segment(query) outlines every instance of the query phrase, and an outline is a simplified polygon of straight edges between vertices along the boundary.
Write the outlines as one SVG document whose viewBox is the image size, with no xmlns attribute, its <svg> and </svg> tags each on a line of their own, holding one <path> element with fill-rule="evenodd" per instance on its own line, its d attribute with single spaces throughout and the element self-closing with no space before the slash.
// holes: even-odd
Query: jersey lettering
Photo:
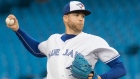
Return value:
<svg viewBox="0 0 140 79">
<path fill-rule="evenodd" d="M 59 54 L 60 49 L 52 49 L 54 50 L 50 51 L 49 56 L 48 54 L 49 58 L 52 56 L 58 56 Z"/>
<path fill-rule="evenodd" d="M 69 56 L 73 58 L 78 54 L 82 55 L 83 56 L 80 52 L 74 51 L 75 50 L 66 49 L 64 53 L 61 55 L 65 56 Z M 50 51 L 49 55 L 48 53 L 49 58 L 53 56 L 59 56 L 59 53 L 60 49 L 52 49 L 54 50 Z"/>
</svg>

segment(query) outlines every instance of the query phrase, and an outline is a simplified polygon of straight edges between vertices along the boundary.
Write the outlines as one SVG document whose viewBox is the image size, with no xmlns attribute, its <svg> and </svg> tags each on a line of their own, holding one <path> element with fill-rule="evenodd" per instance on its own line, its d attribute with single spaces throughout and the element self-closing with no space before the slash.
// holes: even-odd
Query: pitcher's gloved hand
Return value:
<svg viewBox="0 0 140 79">
<path fill-rule="evenodd" d="M 92 69 L 91 65 L 90 65 L 86 59 L 82 56 L 78 54 L 77 54 L 73 62 L 72 63 L 71 70 L 73 77 L 74 77 L 78 79 L 88 79 L 90 73 L 93 73 L 94 74 L 92 78 L 93 79 L 98 79 L 97 76 Z"/>
</svg>

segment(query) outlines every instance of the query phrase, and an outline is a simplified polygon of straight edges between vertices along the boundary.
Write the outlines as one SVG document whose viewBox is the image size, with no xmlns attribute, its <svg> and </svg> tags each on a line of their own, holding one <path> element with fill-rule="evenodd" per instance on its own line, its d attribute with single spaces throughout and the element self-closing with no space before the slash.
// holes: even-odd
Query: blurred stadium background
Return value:
<svg viewBox="0 0 140 79">
<path fill-rule="evenodd" d="M 65 29 L 64 26 L 62 19 L 62 11 L 63 7 L 66 3 L 70 1 L 71 0 L 0 0 L 0 55 L 0 79 L 42 79 L 46 74 L 46 63 L 47 59 L 45 58 L 39 58 L 35 57 L 28 52 L 21 43 L 18 39 L 14 32 L 6 27 L 5 20 L 6 17 L 10 14 L 14 14 L 17 18 L 19 22 L 21 28 L 24 30 L 31 36 L 35 39 L 39 41 L 43 41 L 47 39 L 51 34 L 58 33 L 63 33 Z M 121 58 L 124 63 L 126 67 L 127 73 L 127 75 L 120 79 L 140 79 L 140 47 L 140 31 L 140 0 L 79 0 L 84 3 L 87 9 L 88 9 L 93 13 L 87 17 L 86 16 L 86 20 L 84 30 L 85 32 L 101 36 L 103 38 L 113 47 L 118 50 L 118 51 L 121 55 Z M 109 70 L 109 67 L 108 67 L 100 61 L 99 61 L 96 66 L 95 70 L 99 74 L 103 73 Z"/>
</svg>

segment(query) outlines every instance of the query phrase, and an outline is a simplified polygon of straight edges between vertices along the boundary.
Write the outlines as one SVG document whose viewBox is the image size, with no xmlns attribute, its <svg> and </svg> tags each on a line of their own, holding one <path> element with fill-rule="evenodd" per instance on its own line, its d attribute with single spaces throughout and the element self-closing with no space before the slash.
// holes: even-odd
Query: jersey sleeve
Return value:
<svg viewBox="0 0 140 79">
<path fill-rule="evenodd" d="M 100 38 L 99 38 L 96 45 L 96 49 L 94 50 L 95 54 L 102 62 L 107 63 L 112 61 L 120 56 L 118 52 L 112 47 L 110 47 L 106 41 L 104 39 Z"/>
<path fill-rule="evenodd" d="M 111 47 L 107 47 L 109 48 L 100 48 L 96 49 L 96 53 L 97 51 L 96 55 L 99 59 L 105 63 L 108 63 L 112 61 L 120 56 L 118 52 L 113 48 Z"/>
<path fill-rule="evenodd" d="M 48 50 L 47 45 L 48 47 L 47 43 L 47 40 L 42 42 L 38 45 L 38 48 L 41 52 L 47 56 L 47 52 Z"/>
<path fill-rule="evenodd" d="M 56 41 L 58 35 L 59 37 L 59 34 L 53 34 L 45 41 L 41 42 L 38 46 L 38 48 L 41 52 L 47 56 L 48 56 L 48 55 L 52 49 L 54 49 L 57 45 L 56 46 L 57 42 Z"/>
</svg>

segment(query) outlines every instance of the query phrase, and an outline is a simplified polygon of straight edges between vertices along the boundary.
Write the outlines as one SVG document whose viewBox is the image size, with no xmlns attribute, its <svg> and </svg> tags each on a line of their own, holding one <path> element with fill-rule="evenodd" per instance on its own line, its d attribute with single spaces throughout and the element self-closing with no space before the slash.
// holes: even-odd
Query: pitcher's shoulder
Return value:
<svg viewBox="0 0 140 79">
<path fill-rule="evenodd" d="M 108 45 L 107 41 L 103 38 L 99 36 L 91 34 L 85 33 L 84 33 L 86 37 L 87 35 L 88 39 L 94 41 L 94 43 L 107 44 Z"/>
<path fill-rule="evenodd" d="M 83 35 L 87 36 L 91 38 L 96 39 L 105 40 L 101 37 L 93 34 L 85 33 L 83 31 Z"/>
<path fill-rule="evenodd" d="M 61 34 L 55 33 L 57 34 L 52 34 L 49 38 L 49 39 L 53 39 L 61 36 L 63 34 Z"/>
</svg>

